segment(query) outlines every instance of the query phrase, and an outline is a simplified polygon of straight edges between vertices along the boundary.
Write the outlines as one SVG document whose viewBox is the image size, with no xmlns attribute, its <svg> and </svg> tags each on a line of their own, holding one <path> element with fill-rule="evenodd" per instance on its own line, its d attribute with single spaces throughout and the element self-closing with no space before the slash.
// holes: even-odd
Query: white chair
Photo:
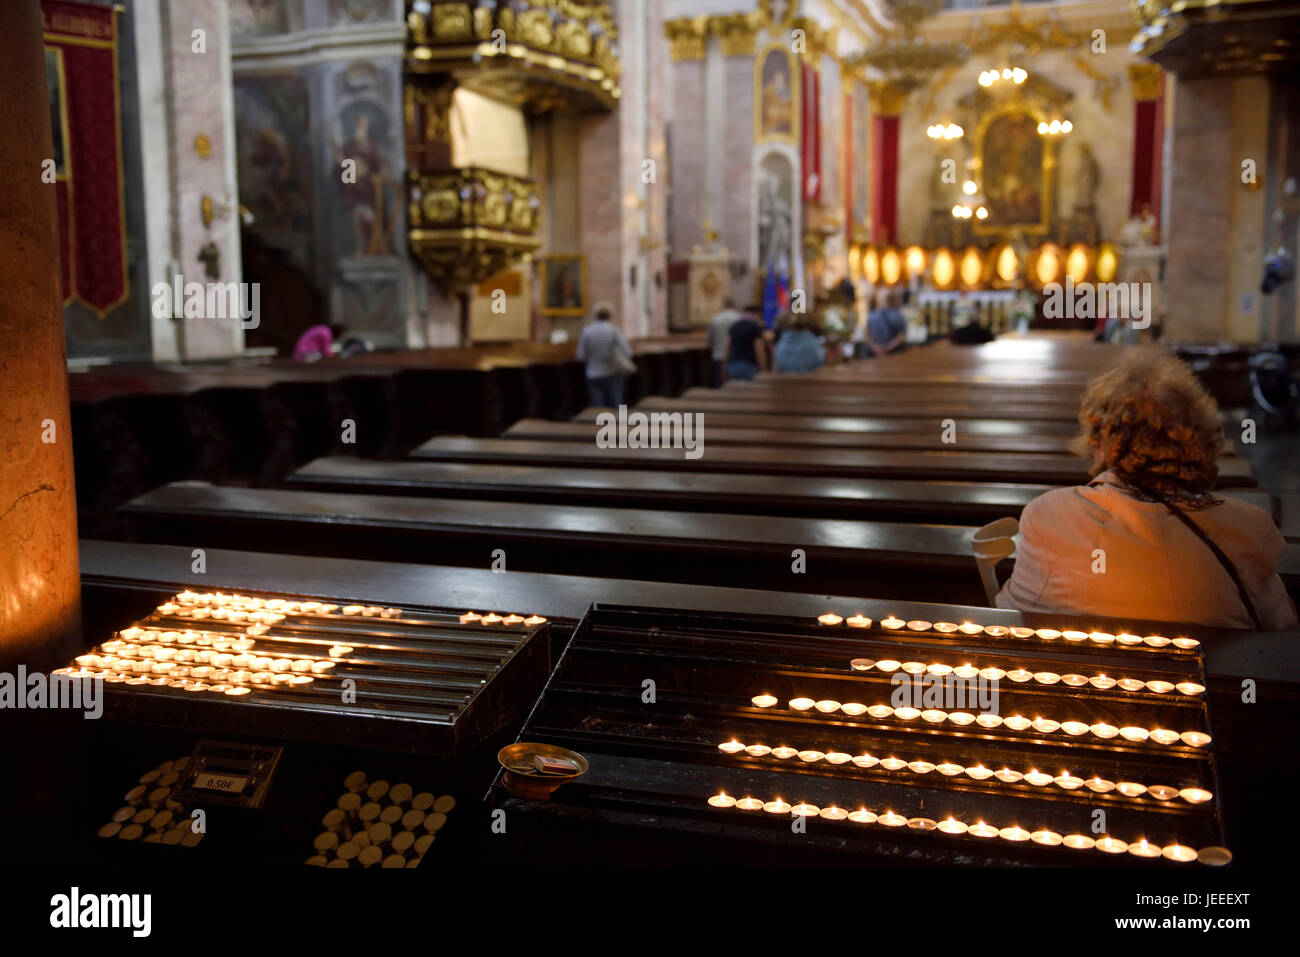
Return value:
<svg viewBox="0 0 1300 957">
<path fill-rule="evenodd" d="M 1013 537 L 1020 531 L 1017 519 L 1008 517 L 996 520 L 978 529 L 972 537 L 971 545 L 986 594 L 989 606 L 993 606 L 1000 588 L 996 573 L 996 566 L 998 562 L 1014 554 L 1016 545 Z"/>
</svg>

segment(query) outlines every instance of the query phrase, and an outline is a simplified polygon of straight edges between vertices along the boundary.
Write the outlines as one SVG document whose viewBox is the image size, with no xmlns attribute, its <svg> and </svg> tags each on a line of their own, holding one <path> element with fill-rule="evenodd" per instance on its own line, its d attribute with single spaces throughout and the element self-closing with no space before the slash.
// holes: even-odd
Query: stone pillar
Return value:
<svg viewBox="0 0 1300 957">
<path fill-rule="evenodd" d="M 59 255 L 53 185 L 41 182 L 42 163 L 53 156 L 43 53 L 41 10 L 36 0 L 17 0 L 0 6 L 0 131 L 0 176 L 7 185 L 0 195 L 0 380 L 0 670 L 11 671 L 20 661 L 31 669 L 61 666 L 74 654 L 80 622 L 76 514 L 63 320 L 58 273 Z"/>
</svg>

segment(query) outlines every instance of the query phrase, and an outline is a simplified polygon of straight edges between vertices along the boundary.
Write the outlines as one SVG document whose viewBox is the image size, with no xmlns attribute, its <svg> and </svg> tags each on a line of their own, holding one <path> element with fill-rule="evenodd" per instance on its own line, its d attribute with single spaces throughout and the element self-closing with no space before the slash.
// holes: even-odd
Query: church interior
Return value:
<svg viewBox="0 0 1300 957">
<path fill-rule="evenodd" d="M 971 866 L 1104 873 L 1106 882 L 1175 888 L 1181 872 L 1242 879 L 1295 857 L 1276 798 L 1299 790 L 1300 312 L 1294 264 L 1300 231 L 1300 2 L 1270 0 L 9 0 L 0 6 L 0 439 L 0 721 L 11 860 L 155 878 L 169 870 L 411 868 L 446 876 L 474 868 L 924 867 L 944 880 Z"/>
</svg>

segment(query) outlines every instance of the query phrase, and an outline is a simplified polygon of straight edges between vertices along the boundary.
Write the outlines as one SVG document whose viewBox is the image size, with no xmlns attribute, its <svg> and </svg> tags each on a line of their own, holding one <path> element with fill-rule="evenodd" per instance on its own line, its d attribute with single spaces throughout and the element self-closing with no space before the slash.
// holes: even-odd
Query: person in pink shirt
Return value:
<svg viewBox="0 0 1300 957">
<path fill-rule="evenodd" d="M 1243 501 L 1212 494 L 1224 445 L 1217 406 L 1189 368 L 1173 356 L 1143 348 L 1089 384 L 1079 415 L 1082 431 L 1073 448 L 1091 459 L 1091 484 L 1049 491 L 1027 504 L 1020 521 L 1020 542 L 1013 574 L 996 597 L 996 606 L 1024 611 L 1191 623 L 1228 628 L 1274 630 L 1296 625 L 1296 609 L 1276 569 L 1287 544 L 1268 513 Z"/>
<path fill-rule="evenodd" d="M 344 327 L 339 324 L 318 324 L 307 329 L 298 339 L 293 355 L 295 361 L 311 361 L 331 355 L 334 341 L 342 338 Z"/>
</svg>

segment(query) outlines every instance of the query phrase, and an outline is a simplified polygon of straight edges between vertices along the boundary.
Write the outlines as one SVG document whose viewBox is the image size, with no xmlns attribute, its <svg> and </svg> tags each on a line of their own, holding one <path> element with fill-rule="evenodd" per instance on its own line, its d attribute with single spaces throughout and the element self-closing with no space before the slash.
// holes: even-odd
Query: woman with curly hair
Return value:
<svg viewBox="0 0 1300 957">
<path fill-rule="evenodd" d="M 1217 406 L 1187 366 L 1173 356 L 1142 349 L 1090 383 L 1078 414 L 1082 430 L 1073 447 L 1091 460 L 1089 485 L 1046 492 L 1025 507 L 1020 522 L 1021 540 L 1014 572 L 996 598 L 1002 608 L 1193 623 L 1230 628 L 1280 629 L 1296 624 L 1296 610 L 1276 570 L 1286 542 L 1267 513 L 1244 502 L 1211 494 L 1224 444 Z"/>
</svg>

